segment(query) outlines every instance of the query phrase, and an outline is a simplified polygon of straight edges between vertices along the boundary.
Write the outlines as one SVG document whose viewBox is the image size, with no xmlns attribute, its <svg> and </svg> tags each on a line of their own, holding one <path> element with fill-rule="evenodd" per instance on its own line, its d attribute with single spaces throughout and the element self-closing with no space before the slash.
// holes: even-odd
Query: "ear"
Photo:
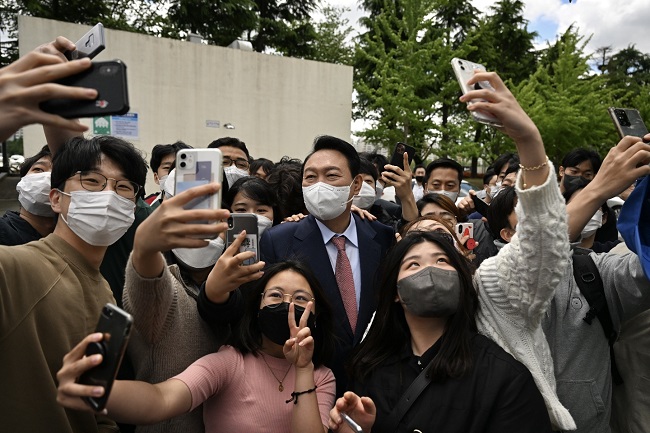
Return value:
<svg viewBox="0 0 650 433">
<path fill-rule="evenodd" d="M 61 212 L 61 206 L 60 201 L 62 196 L 61 192 L 57 189 L 51 189 L 49 195 L 50 202 L 52 208 L 55 213 L 60 214 Z"/>
<path fill-rule="evenodd" d="M 559 166 L 558 173 L 558 174 L 561 179 L 564 175 L 564 172 L 565 170 L 563 166 Z"/>
<path fill-rule="evenodd" d="M 363 183 L 363 179 L 361 175 L 359 174 L 353 179 L 352 188 L 351 188 L 353 196 L 359 194 L 361 188 Z"/>
<path fill-rule="evenodd" d="M 500 237 L 508 243 L 510 243 L 511 240 L 515 233 L 515 231 L 511 229 L 507 228 L 503 228 L 500 232 Z"/>
<path fill-rule="evenodd" d="M 154 182 L 159 185 L 160 185 L 160 180 L 157 174 L 157 173 L 154 172 L 153 174 L 154 178 Z"/>
</svg>

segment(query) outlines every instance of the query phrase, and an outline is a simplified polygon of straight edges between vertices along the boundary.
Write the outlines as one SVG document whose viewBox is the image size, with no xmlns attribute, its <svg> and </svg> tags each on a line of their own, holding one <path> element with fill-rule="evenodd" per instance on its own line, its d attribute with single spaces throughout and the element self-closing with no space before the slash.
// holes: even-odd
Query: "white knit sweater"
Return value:
<svg viewBox="0 0 650 433">
<path fill-rule="evenodd" d="M 558 430 L 575 430 L 576 425 L 569 411 L 562 405 L 557 397 L 553 363 L 549 346 L 541 326 L 542 319 L 564 275 L 570 255 L 565 203 L 557 184 L 553 165 L 549 161 L 549 176 L 543 185 L 525 190 L 520 189 L 521 171 L 518 176 L 516 185 L 518 198 L 516 209 L 518 219 L 517 232 L 510 243 L 501 249 L 498 255 L 484 261 L 474 275 L 480 301 L 478 324 L 480 332 L 488 336 L 529 369 L 545 401 L 553 427 Z"/>
</svg>

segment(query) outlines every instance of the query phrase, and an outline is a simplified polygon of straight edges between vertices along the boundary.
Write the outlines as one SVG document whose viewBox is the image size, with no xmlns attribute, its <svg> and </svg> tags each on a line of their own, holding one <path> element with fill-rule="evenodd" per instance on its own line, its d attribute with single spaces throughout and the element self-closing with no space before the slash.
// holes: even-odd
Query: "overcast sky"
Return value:
<svg viewBox="0 0 650 433">
<path fill-rule="evenodd" d="M 573 0 L 571 4 L 566 0 L 523 0 L 525 5 L 524 16 L 529 22 L 529 30 L 538 32 L 540 36 L 535 42 L 536 46 L 541 47 L 546 46 L 546 41 L 555 41 L 557 35 L 562 33 L 574 22 L 578 28 L 581 35 L 593 36 L 587 47 L 587 53 L 592 53 L 596 48 L 604 46 L 612 46 L 614 52 L 626 47 L 631 44 L 635 44 L 637 49 L 645 53 L 650 53 L 650 0 Z M 323 0 L 331 5 L 348 7 L 353 10 L 347 15 L 351 25 L 356 26 L 359 17 L 363 15 L 358 9 L 357 0 Z M 486 12 L 495 0 L 470 0 L 475 7 Z"/>
</svg>

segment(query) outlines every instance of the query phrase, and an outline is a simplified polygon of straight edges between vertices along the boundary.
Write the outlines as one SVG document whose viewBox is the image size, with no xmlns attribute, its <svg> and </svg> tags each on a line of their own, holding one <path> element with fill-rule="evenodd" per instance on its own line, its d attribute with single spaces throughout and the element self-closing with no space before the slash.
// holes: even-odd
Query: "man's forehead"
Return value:
<svg viewBox="0 0 650 433">
<path fill-rule="evenodd" d="M 429 177 L 431 180 L 442 179 L 446 181 L 451 180 L 458 181 L 458 173 L 455 169 L 448 167 L 439 167 L 432 170 Z"/>
<path fill-rule="evenodd" d="M 223 156 L 230 157 L 232 160 L 232 157 L 239 158 L 246 158 L 246 155 L 244 151 L 238 148 L 231 146 L 222 146 L 218 148 L 222 152 Z"/>
<path fill-rule="evenodd" d="M 343 154 L 337 151 L 329 149 L 324 149 L 315 152 L 308 158 L 305 164 L 305 170 L 322 170 L 339 169 L 343 171 L 349 171 L 347 160 Z"/>
</svg>

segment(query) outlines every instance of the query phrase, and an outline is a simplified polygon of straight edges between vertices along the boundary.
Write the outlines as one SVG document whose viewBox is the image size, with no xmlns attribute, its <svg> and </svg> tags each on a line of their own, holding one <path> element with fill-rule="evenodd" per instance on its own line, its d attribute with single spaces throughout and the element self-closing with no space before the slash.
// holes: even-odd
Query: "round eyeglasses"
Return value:
<svg viewBox="0 0 650 433">
<path fill-rule="evenodd" d="M 285 302 L 285 298 L 289 298 L 288 303 L 292 302 L 299 307 L 306 308 L 309 302 L 315 303 L 314 297 L 306 291 L 298 290 L 292 294 L 288 293 L 284 293 L 284 291 L 280 289 L 267 289 L 262 293 L 263 305 L 273 308 L 278 306 Z"/>
<path fill-rule="evenodd" d="M 108 178 L 99 172 L 91 171 L 77 171 L 72 177 L 79 174 L 81 186 L 85 189 L 92 192 L 99 192 L 105 189 L 109 180 L 113 181 L 114 183 L 115 192 L 124 198 L 131 199 L 135 198 L 141 187 L 137 183 L 127 180 L 117 180 L 112 178 Z"/>
<path fill-rule="evenodd" d="M 232 165 L 234 163 L 237 168 L 244 170 L 248 170 L 249 166 L 250 165 L 248 160 L 240 158 L 234 159 L 229 158 L 231 157 L 223 157 L 222 162 L 224 167 L 228 167 Z"/>
</svg>

